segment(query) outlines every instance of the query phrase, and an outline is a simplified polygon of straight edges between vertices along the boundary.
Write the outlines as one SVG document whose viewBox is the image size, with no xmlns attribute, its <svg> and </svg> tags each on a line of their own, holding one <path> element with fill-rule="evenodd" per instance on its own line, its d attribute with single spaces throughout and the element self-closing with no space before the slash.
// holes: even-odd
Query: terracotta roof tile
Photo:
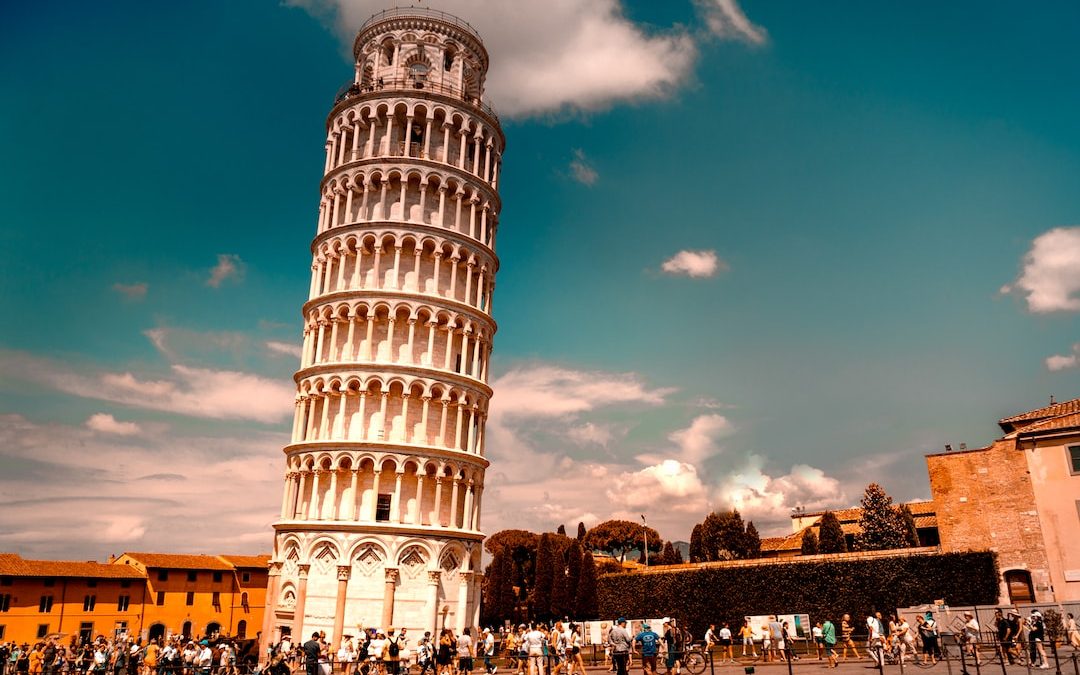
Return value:
<svg viewBox="0 0 1080 675">
<path fill-rule="evenodd" d="M 1067 414 L 1035 422 L 1018 430 L 1018 435 L 1026 435 L 1060 429 L 1064 429 L 1080 427 L 1080 412 Z"/>
<path fill-rule="evenodd" d="M 1064 415 L 1069 415 L 1080 412 L 1080 398 L 1077 398 L 1019 414 L 999 420 L 998 424 L 1007 432 L 1031 422 Z"/>
<path fill-rule="evenodd" d="M 5 553 L 0 555 L 0 575 L 26 577 L 58 577 L 140 579 L 144 576 L 139 570 L 123 565 L 115 565 L 97 562 L 28 560 L 16 554 Z"/>
<path fill-rule="evenodd" d="M 234 569 L 231 565 L 217 556 L 210 555 L 125 552 L 125 555 L 149 568 L 212 570 L 228 571 Z"/>
<path fill-rule="evenodd" d="M 222 555 L 218 557 L 237 568 L 256 569 L 266 570 L 270 559 L 269 555 Z"/>
</svg>

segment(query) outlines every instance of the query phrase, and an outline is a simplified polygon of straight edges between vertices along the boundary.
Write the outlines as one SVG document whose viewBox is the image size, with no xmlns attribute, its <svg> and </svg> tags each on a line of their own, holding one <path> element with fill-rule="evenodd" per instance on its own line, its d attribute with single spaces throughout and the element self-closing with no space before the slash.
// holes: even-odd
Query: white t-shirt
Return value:
<svg viewBox="0 0 1080 675">
<path fill-rule="evenodd" d="M 543 652 L 543 644 L 545 640 L 545 635 L 540 631 L 535 629 L 525 633 L 523 640 L 529 655 L 534 656 L 541 656 Z"/>
<path fill-rule="evenodd" d="M 381 659 L 384 645 L 386 639 L 375 638 L 370 641 L 368 647 L 368 656 L 372 659 Z"/>
<path fill-rule="evenodd" d="M 472 640 L 470 635 L 462 635 L 458 638 L 457 645 L 458 658 L 467 658 L 472 656 Z"/>
<path fill-rule="evenodd" d="M 488 633 L 485 639 L 484 644 L 485 652 L 485 656 L 493 656 L 495 648 L 495 639 L 493 633 Z"/>
<path fill-rule="evenodd" d="M 719 635 L 720 639 L 726 640 L 730 640 L 732 637 L 732 633 L 730 629 L 726 627 L 720 628 Z"/>
</svg>

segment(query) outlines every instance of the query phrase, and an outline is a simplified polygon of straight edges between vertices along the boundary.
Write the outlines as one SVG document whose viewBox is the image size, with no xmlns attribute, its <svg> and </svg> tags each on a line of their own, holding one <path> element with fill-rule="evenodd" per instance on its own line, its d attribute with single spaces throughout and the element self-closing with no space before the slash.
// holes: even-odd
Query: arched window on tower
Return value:
<svg viewBox="0 0 1080 675">
<path fill-rule="evenodd" d="M 452 69 L 456 53 L 453 49 L 448 49 L 444 51 L 443 58 L 443 67 L 444 71 L 448 72 Z"/>
<path fill-rule="evenodd" d="M 420 60 L 410 65 L 408 74 L 415 88 L 423 88 L 428 76 L 429 66 Z"/>
<path fill-rule="evenodd" d="M 392 40 L 388 39 L 382 43 L 382 51 L 387 65 L 393 65 L 395 46 Z"/>
</svg>

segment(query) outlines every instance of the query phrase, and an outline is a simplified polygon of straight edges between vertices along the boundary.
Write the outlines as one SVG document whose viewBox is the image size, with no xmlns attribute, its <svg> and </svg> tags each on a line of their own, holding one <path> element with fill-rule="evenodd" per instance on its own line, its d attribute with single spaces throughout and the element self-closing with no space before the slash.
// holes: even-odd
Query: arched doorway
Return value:
<svg viewBox="0 0 1080 675">
<path fill-rule="evenodd" d="M 190 639 L 192 631 L 192 621 L 184 621 L 182 628 L 182 636 L 186 639 Z"/>
<path fill-rule="evenodd" d="M 1010 602 L 1014 604 L 1021 603 L 1031 603 L 1035 601 L 1034 591 L 1030 572 L 1023 570 L 1009 570 L 1004 573 L 1004 578 L 1008 591 Z"/>
<path fill-rule="evenodd" d="M 217 636 L 220 633 L 221 625 L 217 622 L 212 622 L 207 625 L 205 633 L 207 637 Z"/>
<path fill-rule="evenodd" d="M 160 639 L 164 637 L 165 631 L 165 625 L 160 623 L 155 623 L 150 626 L 148 634 L 148 639 L 151 640 Z"/>
<path fill-rule="evenodd" d="M 240 620 L 237 625 L 236 630 L 236 638 L 241 639 L 245 639 L 246 637 L 247 624 L 246 620 Z"/>
</svg>

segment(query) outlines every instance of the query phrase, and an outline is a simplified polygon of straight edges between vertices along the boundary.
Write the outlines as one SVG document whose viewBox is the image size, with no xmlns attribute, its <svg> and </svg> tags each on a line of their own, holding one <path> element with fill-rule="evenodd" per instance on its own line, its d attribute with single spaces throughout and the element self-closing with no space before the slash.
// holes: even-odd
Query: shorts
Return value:
<svg viewBox="0 0 1080 675">
<path fill-rule="evenodd" d="M 471 672 L 473 669 L 473 661 L 472 657 L 460 657 L 459 660 L 458 668 L 460 671 Z"/>
<path fill-rule="evenodd" d="M 657 655 L 642 655 L 642 666 L 646 671 L 655 672 L 657 671 Z"/>
<path fill-rule="evenodd" d="M 732 642 L 730 638 L 720 638 L 718 642 L 720 646 L 726 647 L 731 645 L 733 643 Z"/>
<path fill-rule="evenodd" d="M 752 646 L 754 645 L 754 638 L 751 636 L 746 636 L 742 638 L 742 643 L 743 645 Z"/>
</svg>

